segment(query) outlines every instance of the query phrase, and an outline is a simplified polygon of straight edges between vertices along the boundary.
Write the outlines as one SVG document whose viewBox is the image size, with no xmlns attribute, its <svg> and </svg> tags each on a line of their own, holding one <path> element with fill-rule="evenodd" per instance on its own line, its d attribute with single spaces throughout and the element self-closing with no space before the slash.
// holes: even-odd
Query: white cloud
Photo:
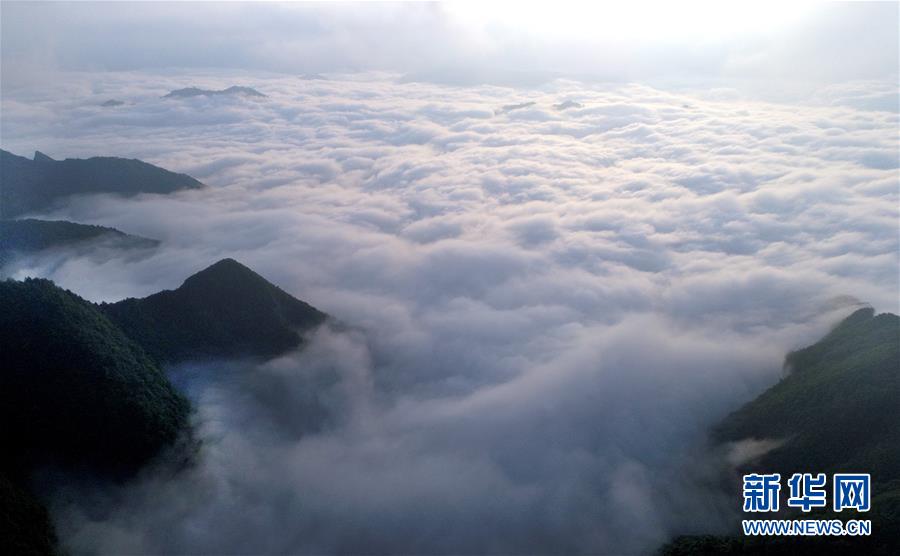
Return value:
<svg viewBox="0 0 900 556">
<path fill-rule="evenodd" d="M 207 447 L 202 464 L 171 480 L 155 474 L 113 493 L 98 506 L 112 511 L 97 519 L 77 504 L 55 508 L 65 543 L 72 547 L 110 552 L 216 551 L 347 552 L 636 552 L 650 549 L 672 532 L 724 526 L 735 501 L 721 498 L 711 483 L 716 469 L 697 467 L 706 427 L 777 377 L 784 352 L 808 343 L 849 310 L 830 301 L 847 293 L 885 310 L 898 311 L 898 215 L 896 114 L 837 106 L 800 106 L 678 94 L 638 85 L 602 86 L 559 80 L 529 91 L 493 86 L 460 87 L 406 82 L 393 74 L 331 75 L 316 80 L 260 74 L 210 72 L 188 76 L 173 73 L 71 74 L 48 86 L 3 96 L 4 148 L 23 154 L 38 149 L 54 157 L 104 155 L 137 157 L 173 170 L 194 172 L 211 186 L 206 190 L 130 199 L 97 196 L 77 198 L 51 216 L 110 226 L 165 242 L 155 254 L 139 260 L 33 257 L 5 270 L 16 277 L 41 274 L 96 301 L 176 287 L 183 278 L 221 257 L 235 257 L 292 293 L 356 327 L 354 333 L 320 332 L 309 351 L 250 370 L 233 363 L 188 371 Z M 218 98 L 184 102 L 158 98 L 168 90 L 194 84 L 217 88 L 248 83 L 270 96 L 262 101 Z M 495 108 L 527 101 L 536 105 L 496 116 Z M 311 414 L 329 416 L 322 428 L 303 429 Z M 573 97 L 584 107 L 557 112 L 552 106 Z M 127 101 L 114 109 L 97 106 L 108 97 Z"/>
</svg>

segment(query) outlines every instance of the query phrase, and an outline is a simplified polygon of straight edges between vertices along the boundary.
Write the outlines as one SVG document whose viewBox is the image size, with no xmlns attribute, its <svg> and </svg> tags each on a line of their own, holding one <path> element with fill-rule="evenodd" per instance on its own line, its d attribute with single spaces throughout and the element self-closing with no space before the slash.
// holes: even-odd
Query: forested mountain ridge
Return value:
<svg viewBox="0 0 900 556">
<path fill-rule="evenodd" d="M 45 279 L 0 280 L 0 440 L 5 456 L 0 465 L 0 554 L 47 554 L 56 551 L 56 538 L 45 506 L 32 492 L 30 478 L 36 469 L 46 466 L 89 472 L 105 479 L 127 477 L 182 438 L 189 438 L 189 403 L 172 385 L 158 363 L 210 357 L 270 357 L 302 345 L 301 332 L 324 322 L 328 316 L 278 288 L 248 268 L 231 259 L 224 259 L 188 278 L 179 289 L 112 304 L 93 304 Z"/>
<path fill-rule="evenodd" d="M 900 554 L 900 317 L 889 313 L 875 314 L 872 308 L 863 308 L 856 311 L 815 344 L 791 353 L 785 359 L 787 374 L 779 382 L 727 417 L 712 430 L 712 440 L 720 445 L 747 440 L 774 440 L 771 449 L 739 465 L 731 479 L 736 507 L 740 507 L 740 474 L 745 473 L 780 473 L 783 480 L 798 472 L 824 473 L 829 477 L 836 472 L 872 474 L 872 509 L 864 515 L 846 511 L 838 515 L 828 509 L 800 515 L 783 507 L 780 514 L 744 516 L 748 518 L 871 519 L 873 530 L 871 537 L 810 538 L 725 536 L 683 536 L 662 548 L 661 553 L 670 556 L 708 554 Z"/>
<path fill-rule="evenodd" d="M 271 357 L 300 346 L 302 340 L 301 333 L 325 322 L 328 315 L 293 297 L 245 266 L 232 259 L 224 259 L 189 277 L 178 289 L 163 291 L 141 299 L 132 298 L 109 304 L 103 304 L 99 307 L 108 317 L 159 361 L 172 362 L 193 359 L 231 357 Z"/>
<path fill-rule="evenodd" d="M 99 240 L 112 247 L 127 249 L 134 248 L 151 248 L 160 245 L 157 240 L 131 235 L 109 227 L 82 224 L 61 220 L 43 220 L 26 218 L 14 220 L 0 220 L 0 266 L 13 258 L 16 254 L 31 253 L 53 248 L 76 246 Z"/>
<path fill-rule="evenodd" d="M 0 283 L 0 440 L 5 455 L 0 463 L 0 552 L 7 554 L 45 554 L 54 550 L 55 536 L 42 503 L 31 493 L 30 478 L 35 469 L 47 466 L 86 472 L 112 478 L 128 476 L 188 431 L 189 402 L 174 388 L 157 364 L 103 315 L 95 305 L 41 278 L 22 281 L 7 280 Z"/>
<path fill-rule="evenodd" d="M 801 467 L 827 472 L 856 469 L 872 473 L 874 480 L 900 478 L 900 317 L 887 313 L 875 315 L 872 308 L 863 308 L 853 313 L 816 344 L 789 354 L 786 359 L 787 374 L 784 379 L 731 415 L 715 428 L 713 436 L 719 442 L 736 441 L 747 438 L 768 438 L 787 439 L 784 443 L 763 455 L 754 465 L 768 470 L 789 473 Z"/>
<path fill-rule="evenodd" d="M 21 449 L 7 454 L 4 465 L 14 470 L 44 463 L 55 463 L 101 465 L 114 470 L 128 470 L 138 465 L 176 437 L 180 428 L 186 424 L 188 403 L 169 383 L 164 373 L 152 359 L 98 310 L 97 306 L 45 279 L 27 279 L 21 282 L 12 280 L 0 281 L 0 336 L 2 340 L 0 384 L 0 419 L 5 425 L 0 433 L 7 445 L 13 444 Z M 48 418 L 46 411 L 53 411 L 54 419 Z"/>
<path fill-rule="evenodd" d="M 141 193 L 169 193 L 183 189 L 193 189 L 203 187 L 202 183 L 188 175 L 172 172 L 139 160 L 113 157 L 94 157 L 86 159 L 67 159 L 58 161 L 36 151 L 33 161 L 0 149 L 0 218 L 7 219 L 30 212 L 48 208 L 59 200 L 71 195 L 94 193 L 111 193 L 129 196 Z"/>
</svg>

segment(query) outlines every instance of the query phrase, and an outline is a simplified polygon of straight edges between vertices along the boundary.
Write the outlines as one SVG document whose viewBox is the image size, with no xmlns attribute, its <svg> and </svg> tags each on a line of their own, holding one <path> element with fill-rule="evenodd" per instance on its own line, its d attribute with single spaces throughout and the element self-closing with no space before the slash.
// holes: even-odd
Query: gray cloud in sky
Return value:
<svg viewBox="0 0 900 556">
<path fill-rule="evenodd" d="M 898 6 L 894 3 L 829 3 L 797 7 L 762 3 L 724 8 L 716 3 L 684 3 L 675 9 L 663 3 L 632 10 L 604 5 L 484 6 L 465 10 L 466 4 L 412 3 L 395 4 L 119 3 L 44 3 L 4 2 L 2 24 L 4 93 L 20 85 L 54 79 L 56 71 L 140 71 L 185 68 L 209 68 L 301 74 L 328 72 L 387 71 L 405 73 L 412 79 L 454 84 L 538 85 L 556 77 L 573 77 L 585 81 L 640 82 L 691 88 L 731 87 L 762 98 L 797 101 L 826 85 L 865 80 L 898 79 Z M 898 99 L 896 85 L 877 106 L 897 111 Z M 751 28 L 738 25 L 744 19 L 757 22 Z"/>
</svg>

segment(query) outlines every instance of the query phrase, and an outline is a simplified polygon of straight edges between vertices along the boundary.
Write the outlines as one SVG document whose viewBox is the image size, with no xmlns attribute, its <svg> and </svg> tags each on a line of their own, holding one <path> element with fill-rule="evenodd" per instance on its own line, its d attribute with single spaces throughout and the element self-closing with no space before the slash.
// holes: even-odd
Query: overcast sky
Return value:
<svg viewBox="0 0 900 556">
<path fill-rule="evenodd" d="M 408 73 L 417 78 L 465 84 L 480 82 L 535 84 L 558 74 L 586 79 L 651 82 L 658 85 L 701 86 L 718 83 L 774 98 L 793 98 L 826 84 L 860 80 L 896 80 L 898 65 L 898 4 L 748 2 L 654 3 L 619 5 L 556 2 L 550 3 L 360 4 L 130 3 L 2 3 L 2 55 L 4 88 L 47 76 L 45 72 L 57 70 L 140 70 L 170 68 L 219 68 L 296 73 L 380 70 Z"/>
</svg>

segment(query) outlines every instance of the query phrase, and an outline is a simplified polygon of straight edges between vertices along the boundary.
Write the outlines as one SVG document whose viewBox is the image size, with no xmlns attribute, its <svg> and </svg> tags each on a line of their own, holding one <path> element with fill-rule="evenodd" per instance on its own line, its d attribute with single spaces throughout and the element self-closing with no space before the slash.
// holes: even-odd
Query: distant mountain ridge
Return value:
<svg viewBox="0 0 900 556">
<path fill-rule="evenodd" d="M 268 96 L 253 88 L 244 86 L 233 86 L 220 90 L 203 89 L 195 87 L 190 87 L 174 90 L 163 96 L 163 98 L 186 98 L 200 96 L 243 96 L 264 98 Z"/>
<path fill-rule="evenodd" d="M 45 249 L 74 246 L 91 243 L 98 240 L 109 246 L 123 249 L 142 248 L 152 248 L 158 246 L 160 242 L 156 240 L 127 234 L 113 228 L 93 225 L 86 225 L 68 221 L 57 220 L 19 219 L 17 220 L 0 220 L 0 266 L 11 260 L 16 254 L 37 252 Z"/>
<path fill-rule="evenodd" d="M 574 108 L 578 109 L 583 108 L 583 104 L 579 102 L 571 100 L 567 100 L 560 103 L 554 104 L 553 106 L 556 110 L 561 111 L 568 110 L 566 109 Z"/>
<path fill-rule="evenodd" d="M 139 343 L 157 360 L 167 362 L 206 358 L 243 357 L 270 357 L 301 346 L 301 333 L 326 322 L 328 315 L 293 297 L 245 266 L 232 259 L 224 259 L 186 279 L 179 288 L 160 292 L 141 299 L 131 298 L 114 303 L 101 304 L 100 309 L 129 336 Z"/>
<path fill-rule="evenodd" d="M 144 193 L 169 193 L 184 189 L 194 189 L 204 187 L 202 183 L 188 175 L 172 172 L 139 160 L 113 157 L 96 157 L 85 159 L 68 159 L 57 161 L 38 151 L 31 160 L 0 149 L 0 218 L 7 219 L 29 212 L 49 208 L 54 202 L 72 195 L 94 193 L 111 193 L 129 196 Z"/>
<path fill-rule="evenodd" d="M 525 108 L 529 108 L 536 105 L 536 102 L 532 101 L 522 102 L 523 103 L 505 105 L 495 111 L 495 114 L 498 115 L 505 114 L 516 110 L 520 110 Z"/>
</svg>

